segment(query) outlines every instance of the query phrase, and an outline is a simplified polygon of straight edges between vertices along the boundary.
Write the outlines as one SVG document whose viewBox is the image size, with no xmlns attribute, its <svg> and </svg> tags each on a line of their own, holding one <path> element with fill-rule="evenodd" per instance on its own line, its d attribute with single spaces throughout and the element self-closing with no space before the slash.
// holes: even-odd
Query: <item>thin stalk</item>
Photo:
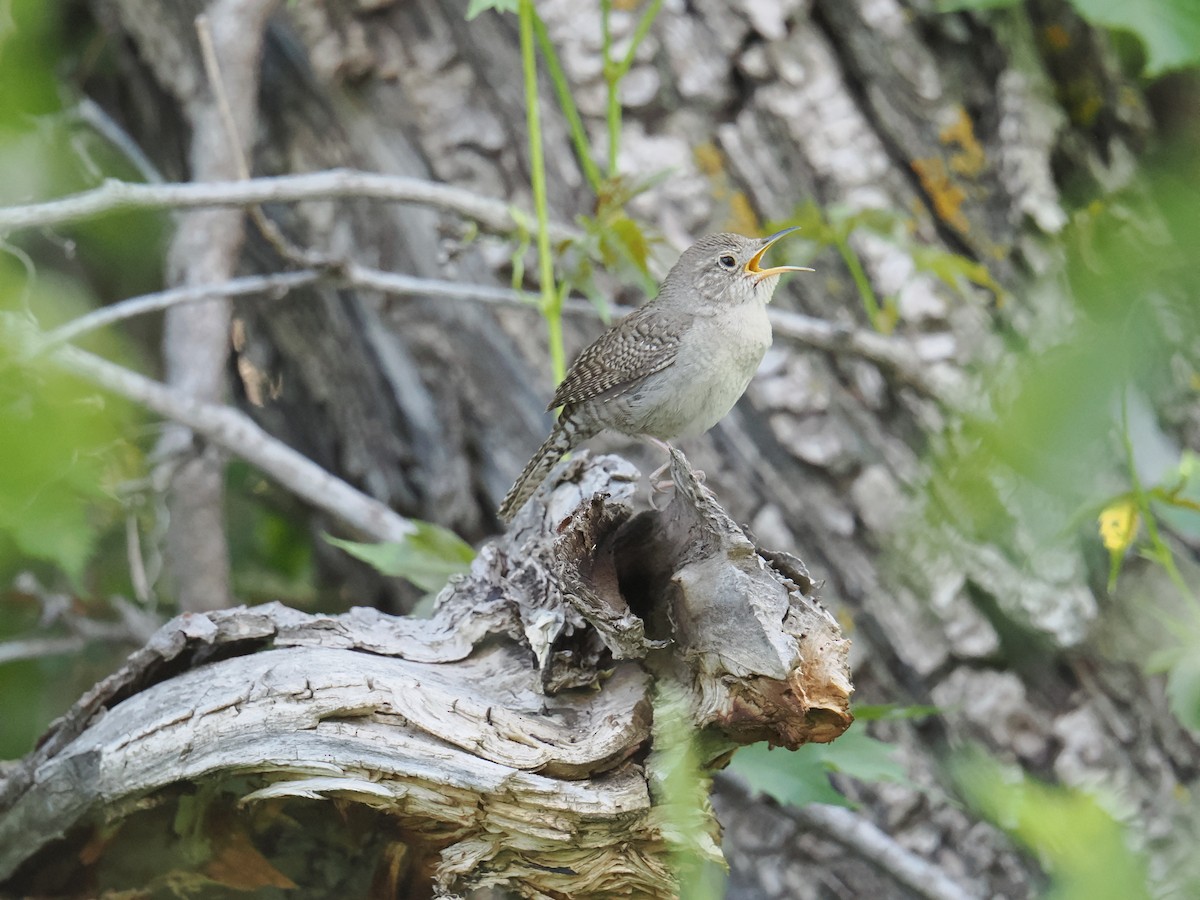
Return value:
<svg viewBox="0 0 1200 900">
<path fill-rule="evenodd" d="M 559 103 L 568 124 L 570 134 L 583 174 L 594 192 L 599 194 L 604 177 L 592 156 L 588 138 L 579 112 L 572 95 L 566 77 L 542 19 L 535 11 L 533 17 L 535 35 Z"/>
<path fill-rule="evenodd" d="M 1160 564 L 1193 612 L 1200 612 L 1200 604 L 1176 565 L 1172 552 L 1161 536 L 1150 502 L 1150 496 L 1144 489 L 1137 471 L 1128 418 L 1128 386 L 1123 386 L 1121 398 L 1121 437 L 1134 498 L 1143 519 L 1152 549 L 1151 557 Z"/>
<path fill-rule="evenodd" d="M 834 244 L 846 265 L 850 273 L 862 300 L 871 325 L 877 331 L 881 331 L 881 306 L 858 257 L 845 238 L 835 235 Z"/>
<path fill-rule="evenodd" d="M 520 41 L 522 57 L 532 185 L 537 226 L 537 236 L 541 291 L 541 311 L 546 320 L 553 374 L 557 383 L 565 377 L 565 352 L 563 347 L 561 322 L 562 306 L 556 290 L 548 227 L 548 202 L 537 84 L 537 71 L 535 55 L 535 15 L 532 0 L 519 0 Z"/>
<path fill-rule="evenodd" d="M 621 112 L 619 98 L 619 83 L 612 57 L 612 44 L 610 24 L 611 0 L 601 0 L 602 50 L 602 58 L 603 72 L 607 88 L 607 174 L 610 179 L 615 177 L 617 170 L 616 166 L 621 124 Z"/>
<path fill-rule="evenodd" d="M 623 78 L 630 70 L 634 61 L 636 52 L 640 45 L 647 35 L 662 6 L 662 0 L 652 0 L 640 19 L 635 29 L 631 44 L 624 59 L 617 70 L 617 80 Z"/>
<path fill-rule="evenodd" d="M 617 174 L 617 161 L 622 121 L 620 98 L 620 83 L 632 67 L 638 48 L 647 35 L 662 6 L 662 0 L 652 0 L 638 21 L 629 47 L 623 59 L 618 63 L 613 60 L 610 22 L 611 0 L 601 0 L 603 71 L 607 86 L 608 168 L 608 178 L 615 178 Z"/>
</svg>

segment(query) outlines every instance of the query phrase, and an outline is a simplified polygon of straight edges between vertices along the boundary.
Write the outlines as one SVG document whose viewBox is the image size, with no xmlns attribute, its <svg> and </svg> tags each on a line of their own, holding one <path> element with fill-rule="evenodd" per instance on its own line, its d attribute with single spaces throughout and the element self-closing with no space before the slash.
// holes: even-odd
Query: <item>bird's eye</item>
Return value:
<svg viewBox="0 0 1200 900">
<path fill-rule="evenodd" d="M 736 260 L 734 256 L 727 254 L 720 256 L 718 262 L 723 268 L 731 270 L 736 266 Z"/>
</svg>

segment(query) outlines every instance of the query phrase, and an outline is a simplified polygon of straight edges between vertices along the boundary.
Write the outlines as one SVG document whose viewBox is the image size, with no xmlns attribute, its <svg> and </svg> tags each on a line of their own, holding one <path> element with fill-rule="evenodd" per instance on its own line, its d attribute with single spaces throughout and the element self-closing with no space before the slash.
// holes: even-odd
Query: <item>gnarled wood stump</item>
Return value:
<svg viewBox="0 0 1200 900">
<path fill-rule="evenodd" d="M 179 616 L 57 722 L 36 751 L 10 771 L 0 790 L 0 890 L 56 896 L 103 888 L 160 888 L 169 884 L 295 887 L 333 895 L 365 877 L 389 896 L 443 895 L 496 884 L 531 897 L 675 896 L 677 888 L 669 857 L 685 841 L 715 848 L 716 823 L 709 815 L 695 834 L 682 836 L 659 807 L 648 773 L 656 685 L 669 683 L 691 726 L 704 733 L 708 770 L 724 764 L 734 746 L 764 740 L 789 747 L 836 738 L 850 723 L 847 642 L 813 595 L 813 585 L 799 559 L 756 550 L 677 452 L 673 458 L 674 496 L 664 509 L 631 514 L 638 473 L 620 458 L 579 456 L 559 467 L 502 538 L 483 546 L 469 573 L 444 588 L 431 619 L 394 618 L 364 607 L 340 616 L 306 615 L 279 605 Z M 317 800 L 336 813 L 305 832 L 328 847 L 358 846 L 335 864 L 301 865 L 280 849 L 289 824 L 311 816 Z M 130 869 L 153 822 L 168 831 L 171 850 Z"/>
</svg>

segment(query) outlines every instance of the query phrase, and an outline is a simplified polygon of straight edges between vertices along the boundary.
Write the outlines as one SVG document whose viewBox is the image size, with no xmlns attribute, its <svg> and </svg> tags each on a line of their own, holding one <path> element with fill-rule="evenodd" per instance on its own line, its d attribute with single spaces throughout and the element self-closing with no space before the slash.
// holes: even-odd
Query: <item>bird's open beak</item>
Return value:
<svg viewBox="0 0 1200 900">
<path fill-rule="evenodd" d="M 771 246 L 783 237 L 795 231 L 799 230 L 799 226 L 794 226 L 782 230 L 768 237 L 761 248 L 746 264 L 744 268 L 746 274 L 752 276 L 757 283 L 766 278 L 787 272 L 814 271 L 812 268 L 796 266 L 781 266 L 762 269 L 759 265 L 764 255 Z"/>
</svg>

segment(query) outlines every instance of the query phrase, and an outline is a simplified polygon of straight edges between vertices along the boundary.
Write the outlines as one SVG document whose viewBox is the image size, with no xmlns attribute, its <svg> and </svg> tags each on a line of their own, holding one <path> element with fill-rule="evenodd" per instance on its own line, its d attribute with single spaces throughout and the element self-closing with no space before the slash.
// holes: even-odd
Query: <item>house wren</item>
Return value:
<svg viewBox="0 0 1200 900">
<path fill-rule="evenodd" d="M 797 266 L 759 267 L 767 248 L 796 228 L 788 228 L 762 240 L 724 232 L 705 236 L 686 250 L 667 275 L 656 297 L 615 324 L 578 356 L 556 391 L 548 409 L 563 408 L 556 424 L 501 503 L 498 516 L 509 522 L 565 452 L 606 428 L 660 444 L 705 433 L 727 414 L 745 390 L 773 339 L 766 308 L 783 272 L 812 270 Z"/>
</svg>

